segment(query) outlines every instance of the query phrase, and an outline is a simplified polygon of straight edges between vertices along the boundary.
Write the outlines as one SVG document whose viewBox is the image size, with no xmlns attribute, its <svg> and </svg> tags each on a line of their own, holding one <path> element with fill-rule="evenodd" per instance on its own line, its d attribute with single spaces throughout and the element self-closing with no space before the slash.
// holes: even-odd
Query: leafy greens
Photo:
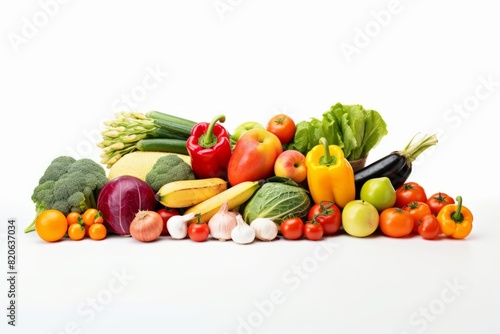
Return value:
<svg viewBox="0 0 500 334">
<path fill-rule="evenodd" d="M 322 119 L 315 118 L 297 123 L 295 135 L 293 141 L 287 145 L 286 149 L 294 149 L 299 151 L 305 155 L 310 150 L 315 146 L 319 144 L 319 139 L 324 136 L 330 144 L 337 145 L 341 147 L 347 160 L 352 161 L 362 158 L 368 155 L 369 151 L 375 147 L 388 132 L 386 123 L 378 112 L 374 110 L 365 109 L 360 105 L 344 105 L 337 103 L 331 107 L 329 111 L 323 113 Z"/>
</svg>

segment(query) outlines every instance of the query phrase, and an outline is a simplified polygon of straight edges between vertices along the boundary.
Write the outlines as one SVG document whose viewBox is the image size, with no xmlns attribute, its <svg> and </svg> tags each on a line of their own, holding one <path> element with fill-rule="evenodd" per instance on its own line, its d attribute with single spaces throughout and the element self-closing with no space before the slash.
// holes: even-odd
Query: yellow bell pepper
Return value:
<svg viewBox="0 0 500 334">
<path fill-rule="evenodd" d="M 437 216 L 441 229 L 442 233 L 449 237 L 457 239 L 463 239 L 469 235 L 472 229 L 473 216 L 470 210 L 466 207 L 462 205 L 462 197 L 457 195 L 457 204 L 448 204 L 443 207 L 439 212 Z"/>
<path fill-rule="evenodd" d="M 342 208 L 349 202 L 355 199 L 355 183 L 354 172 L 350 164 L 345 157 L 341 148 L 337 145 L 328 145 L 326 138 L 321 138 L 318 145 L 312 148 L 306 155 L 307 181 L 312 198 L 315 203 L 322 201 L 332 201 Z"/>
</svg>

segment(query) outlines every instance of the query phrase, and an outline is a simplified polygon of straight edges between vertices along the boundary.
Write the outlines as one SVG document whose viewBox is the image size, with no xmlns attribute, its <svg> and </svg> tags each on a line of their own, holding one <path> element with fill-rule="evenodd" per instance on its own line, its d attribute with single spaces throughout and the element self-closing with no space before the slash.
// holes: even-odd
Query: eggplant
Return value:
<svg viewBox="0 0 500 334">
<path fill-rule="evenodd" d="M 402 151 L 395 151 L 355 172 L 355 178 L 356 198 L 359 199 L 361 189 L 364 183 L 370 179 L 382 177 L 388 177 L 393 185 L 394 189 L 398 188 L 406 182 L 412 171 L 412 163 L 417 157 L 420 154 L 429 147 L 438 143 L 437 137 L 434 133 L 433 135 L 427 135 L 415 143 L 413 143 L 414 137 Z"/>
<path fill-rule="evenodd" d="M 359 198 L 359 193 L 364 183 L 370 179 L 375 178 L 383 177 L 387 177 L 391 179 L 406 165 L 406 158 L 397 152 L 393 152 L 388 155 L 357 171 L 354 176 L 355 176 L 356 198 Z"/>
<path fill-rule="evenodd" d="M 412 169 L 412 165 L 407 163 L 403 167 L 397 174 L 390 178 L 391 182 L 392 186 L 393 184 L 394 189 L 397 189 L 403 185 L 409 177 L 411 173 Z"/>
</svg>

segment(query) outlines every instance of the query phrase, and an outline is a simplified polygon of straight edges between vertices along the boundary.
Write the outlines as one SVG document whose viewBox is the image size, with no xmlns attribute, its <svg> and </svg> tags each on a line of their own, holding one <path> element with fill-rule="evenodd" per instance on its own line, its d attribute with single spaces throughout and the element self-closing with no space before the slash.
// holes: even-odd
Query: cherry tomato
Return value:
<svg viewBox="0 0 500 334">
<path fill-rule="evenodd" d="M 320 201 L 320 203 L 314 204 L 309 211 L 308 216 L 308 221 L 315 221 L 319 223 L 323 226 L 325 236 L 326 235 L 331 235 L 335 233 L 340 229 L 341 223 L 341 212 L 338 206 L 332 201 Z"/>
<path fill-rule="evenodd" d="M 276 135 L 280 139 L 281 144 L 285 144 L 290 142 L 294 138 L 296 127 L 295 123 L 292 118 L 284 114 L 278 114 L 269 120 L 267 125 L 266 130 Z"/>
<path fill-rule="evenodd" d="M 78 223 L 82 220 L 81 215 L 80 213 L 76 212 L 70 212 L 66 217 L 68 225 L 68 227 L 72 225 L 73 224 Z"/>
<path fill-rule="evenodd" d="M 104 219 L 101 212 L 99 211 L 97 211 L 97 215 L 96 213 L 94 220 L 94 224 L 102 224 L 104 223 Z"/>
<path fill-rule="evenodd" d="M 180 215 L 179 211 L 175 209 L 167 208 L 161 208 L 163 209 L 159 209 L 157 212 L 161 217 L 163 221 L 163 229 L 161 233 L 161 235 L 165 236 L 169 235 L 168 230 L 166 226 L 167 222 L 172 216 L 176 215 Z"/>
<path fill-rule="evenodd" d="M 324 231 L 323 227 L 321 224 L 308 221 L 308 222 L 305 223 L 304 228 L 304 233 L 305 237 L 309 240 L 315 240 L 313 241 L 319 240 L 323 237 Z"/>
<path fill-rule="evenodd" d="M 84 238 L 85 234 L 85 228 L 84 224 L 76 223 L 72 223 L 68 228 L 67 233 L 69 238 L 73 240 L 80 240 Z"/>
<path fill-rule="evenodd" d="M 429 197 L 426 202 L 429 207 L 431 211 L 434 215 L 437 215 L 441 209 L 443 207 L 448 204 L 454 204 L 455 202 L 453 198 L 445 193 L 439 192 L 438 192 Z"/>
<path fill-rule="evenodd" d="M 411 202 L 418 201 L 426 203 L 427 199 L 426 193 L 422 186 L 415 182 L 407 182 L 399 187 L 396 191 L 396 200 L 395 207 L 403 208 L 407 204 Z"/>
<path fill-rule="evenodd" d="M 88 229 L 88 234 L 92 240 L 101 240 L 105 238 L 107 234 L 107 230 L 105 226 L 103 224 L 97 223 L 96 224 L 92 224 Z"/>
<path fill-rule="evenodd" d="M 419 223 L 421 219 L 424 215 L 430 214 L 432 213 L 428 205 L 424 202 L 416 201 L 414 201 L 407 204 L 403 207 L 403 210 L 409 212 L 409 213 L 412 217 L 414 221 L 413 233 L 418 233 L 418 229 Z"/>
<path fill-rule="evenodd" d="M 102 215 L 100 211 L 94 208 L 90 208 L 81 214 L 81 216 L 83 221 L 85 225 L 86 233 L 87 236 L 89 236 L 89 230 L 90 226 L 96 223 L 102 224 L 103 223 L 103 219 Z"/>
<path fill-rule="evenodd" d="M 418 231 L 419 235 L 423 237 L 424 239 L 431 240 L 436 239 L 440 232 L 440 227 L 439 222 L 437 218 L 434 214 L 428 214 L 421 217 L 420 222 L 418 227 Z"/>
<path fill-rule="evenodd" d="M 54 242 L 62 239 L 67 232 L 68 226 L 66 217 L 60 210 L 49 209 L 44 211 L 36 218 L 35 225 L 35 229 L 40 238 L 48 242 Z"/>
<path fill-rule="evenodd" d="M 96 221 L 101 219 L 103 217 L 102 216 L 98 210 L 94 208 L 90 208 L 83 212 L 81 216 L 85 225 L 87 226 L 91 226 L 92 224 L 96 223 Z"/>
<path fill-rule="evenodd" d="M 383 210 L 380 214 L 379 225 L 380 228 L 383 233 L 388 236 L 397 238 L 407 236 L 411 233 L 413 229 L 414 223 L 412 216 L 406 211 L 400 208 L 395 207 L 391 207 Z"/>
<path fill-rule="evenodd" d="M 296 240 L 302 237 L 304 233 L 304 225 L 303 221 L 299 218 L 290 218 L 281 222 L 280 227 L 281 233 L 284 237 L 286 239 L 292 240 Z"/>
<path fill-rule="evenodd" d="M 188 235 L 191 240 L 199 242 L 203 242 L 203 241 L 207 240 L 210 231 L 209 230 L 208 224 L 204 223 L 191 223 L 188 227 Z"/>
</svg>

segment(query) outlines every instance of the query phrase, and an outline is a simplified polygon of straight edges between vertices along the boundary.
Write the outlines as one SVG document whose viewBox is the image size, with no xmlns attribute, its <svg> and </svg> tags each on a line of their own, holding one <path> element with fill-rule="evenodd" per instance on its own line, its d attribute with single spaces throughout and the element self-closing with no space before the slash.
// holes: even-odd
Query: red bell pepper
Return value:
<svg viewBox="0 0 500 334">
<path fill-rule="evenodd" d="M 218 177 L 227 180 L 227 168 L 232 151 L 230 141 L 230 136 L 225 128 L 216 122 L 224 123 L 225 119 L 225 115 L 219 115 L 213 119 L 211 123 L 203 122 L 196 124 L 191 131 L 191 135 L 187 140 L 186 146 L 191 159 L 191 165 L 196 178 L 207 178 Z"/>
</svg>

